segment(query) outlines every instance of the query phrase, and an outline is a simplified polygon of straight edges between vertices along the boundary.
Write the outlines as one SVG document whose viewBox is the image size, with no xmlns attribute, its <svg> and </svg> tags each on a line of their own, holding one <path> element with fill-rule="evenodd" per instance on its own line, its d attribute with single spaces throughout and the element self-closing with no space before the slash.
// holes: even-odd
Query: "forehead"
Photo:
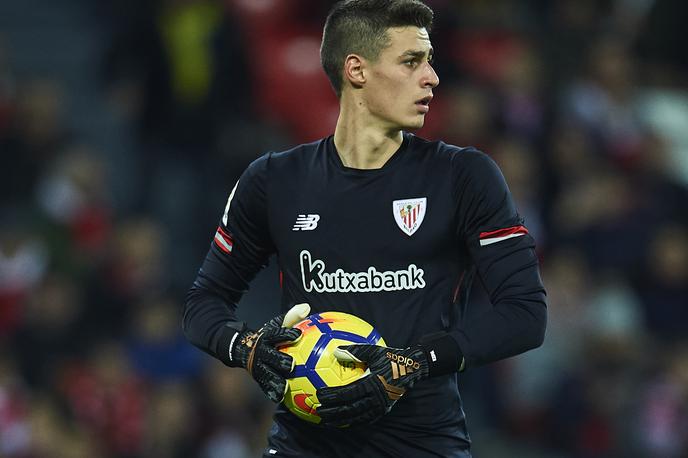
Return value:
<svg viewBox="0 0 688 458">
<path fill-rule="evenodd" d="M 393 27 L 388 29 L 387 32 L 390 42 L 389 46 L 383 50 L 383 54 L 388 54 L 399 55 L 409 50 L 429 52 L 432 47 L 429 34 L 426 28 L 421 28 L 410 26 L 405 27 Z"/>
</svg>

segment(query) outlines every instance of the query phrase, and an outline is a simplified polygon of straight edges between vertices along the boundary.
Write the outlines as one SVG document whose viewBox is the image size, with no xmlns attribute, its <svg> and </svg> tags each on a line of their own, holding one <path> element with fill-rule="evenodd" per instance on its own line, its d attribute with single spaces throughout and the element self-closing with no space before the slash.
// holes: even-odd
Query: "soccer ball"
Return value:
<svg viewBox="0 0 688 458">
<path fill-rule="evenodd" d="M 316 395 L 316 390 L 328 386 L 342 386 L 357 380 L 365 374 L 366 366 L 362 363 L 340 363 L 332 353 L 338 346 L 356 343 L 385 345 L 384 341 L 377 331 L 365 321 L 355 316 L 341 312 L 325 312 L 311 315 L 293 327 L 302 330 L 301 338 L 294 344 L 290 344 L 280 347 L 280 350 L 292 356 L 296 364 L 291 377 L 287 380 L 287 390 L 284 401 L 287 408 L 299 418 L 314 423 L 321 423 L 317 410 L 320 405 Z"/>
</svg>

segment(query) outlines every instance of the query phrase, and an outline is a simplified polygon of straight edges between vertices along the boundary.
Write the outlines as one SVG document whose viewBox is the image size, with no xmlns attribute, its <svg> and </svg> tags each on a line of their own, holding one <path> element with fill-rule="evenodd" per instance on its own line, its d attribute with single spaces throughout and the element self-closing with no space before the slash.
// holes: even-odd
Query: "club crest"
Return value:
<svg viewBox="0 0 688 458">
<path fill-rule="evenodd" d="M 393 201 L 393 212 L 396 223 L 403 232 L 409 236 L 413 235 L 418 229 L 422 223 L 424 218 L 427 206 L 427 199 L 424 197 L 420 198 L 397 200 Z"/>
</svg>

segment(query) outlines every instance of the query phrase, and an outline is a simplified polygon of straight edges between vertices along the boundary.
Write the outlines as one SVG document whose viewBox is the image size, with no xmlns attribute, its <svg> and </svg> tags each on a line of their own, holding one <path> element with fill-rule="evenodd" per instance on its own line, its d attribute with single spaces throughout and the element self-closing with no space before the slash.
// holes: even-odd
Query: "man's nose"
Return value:
<svg viewBox="0 0 688 458">
<path fill-rule="evenodd" d="M 423 87 L 427 87 L 434 88 L 438 86 L 440 81 L 438 76 L 431 64 L 428 61 L 426 71 L 422 83 Z"/>
</svg>

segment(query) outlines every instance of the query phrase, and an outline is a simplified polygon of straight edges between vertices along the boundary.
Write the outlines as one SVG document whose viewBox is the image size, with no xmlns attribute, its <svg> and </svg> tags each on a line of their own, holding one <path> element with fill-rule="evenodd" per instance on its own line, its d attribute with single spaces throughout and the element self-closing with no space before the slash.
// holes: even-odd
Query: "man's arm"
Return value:
<svg viewBox="0 0 688 458">
<path fill-rule="evenodd" d="M 232 339 L 246 328 L 246 324 L 238 319 L 236 312 L 237 304 L 255 276 L 266 264 L 274 249 L 269 233 L 265 190 L 268 157 L 264 156 L 252 163 L 242 175 L 229 196 L 222 219 L 219 224 L 207 255 L 187 296 L 182 324 L 187 339 L 194 345 L 230 366 L 236 365 L 228 351 Z"/>
<path fill-rule="evenodd" d="M 546 293 L 540 276 L 534 241 L 517 212 L 503 175 L 495 163 L 486 155 L 476 150 L 465 150 L 455 156 L 453 165 L 456 179 L 454 192 L 457 203 L 457 236 L 463 240 L 472 263 L 488 294 L 492 308 L 476 319 L 462 322 L 449 332 L 457 342 L 464 367 L 478 366 L 519 354 L 542 344 L 546 325 Z"/>
<path fill-rule="evenodd" d="M 277 350 L 276 345 L 300 339 L 301 331 L 292 326 L 307 315 L 310 309 L 307 303 L 295 305 L 289 312 L 274 317 L 257 330 L 248 329 L 245 323 L 239 320 L 236 314 L 237 303 L 258 271 L 265 266 L 270 255 L 275 249 L 269 233 L 266 185 L 267 168 L 269 156 L 264 156 L 251 164 L 234 187 L 228 199 L 222 219 L 215 233 L 211 247 L 192 287 L 187 296 L 183 319 L 183 329 L 188 339 L 199 348 L 220 360 L 228 366 L 245 368 L 271 401 L 280 402 L 284 397 L 287 387 L 285 378 L 293 370 L 294 362 L 291 356 Z"/>
</svg>

